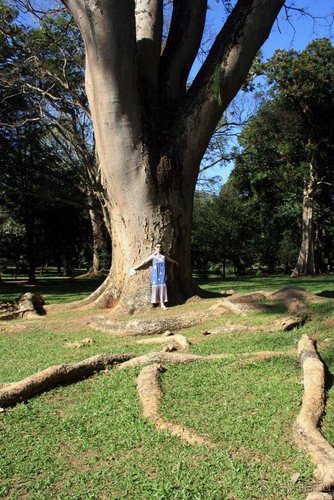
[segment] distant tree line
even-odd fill
[[[228,180],[217,197],[198,193],[195,205],[193,235],[193,251],[194,265],[199,268],[208,268],[208,263],[224,274],[227,263],[238,275],[253,267],[270,273],[280,270],[297,275],[321,273],[333,269],[334,259],[334,48],[328,39],[313,40],[303,52],[279,50],[267,63],[257,65],[257,74],[266,78],[268,87],[259,110],[250,120],[241,133],[235,166]]]

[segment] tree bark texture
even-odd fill
[[[315,182],[312,161],[310,164],[310,177],[308,183],[304,186],[303,197],[303,209],[302,232],[302,239],[301,246],[296,266],[292,274],[292,277],[296,277],[304,275],[315,275],[314,252],[313,229],[313,212],[314,196]]]
[[[162,50],[163,0],[63,0],[72,13],[82,33],[86,55],[86,87],[94,129],[98,164],[101,173],[103,205],[111,226],[112,252],[112,267],[106,283],[100,290],[96,305],[109,306],[120,302],[128,310],[132,310],[142,303],[147,302],[149,286],[147,272],[145,277],[129,277],[129,269],[143,260],[151,253],[157,240],[162,241],[165,251],[180,262],[176,273],[174,265],[169,268],[169,297],[176,303],[192,295],[196,289],[192,281],[190,250],[190,236],[194,193],[200,162],[213,132],[222,114],[243,83],[255,55],[268,36],[272,25],[284,2],[280,0],[239,0],[217,38],[193,84],[187,89],[188,76],[201,42],[207,6],[207,0],[175,0],[168,38]]]

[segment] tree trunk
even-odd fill
[[[29,203],[27,203],[28,206],[26,216],[25,224],[27,243],[27,254],[28,276],[28,281],[31,285],[36,283],[36,272],[35,249],[35,226],[34,217],[31,210],[29,210]]]
[[[95,303],[100,307],[109,307],[118,302],[123,294],[124,300],[121,305],[129,312],[150,302],[149,272],[144,269],[131,278],[129,272],[132,266],[137,264],[151,254],[157,241],[163,241],[164,250],[179,262],[178,268],[173,264],[168,265],[168,291],[170,304],[179,303],[194,294],[197,290],[192,278],[190,247],[190,233],[192,214],[192,191],[186,197],[186,189],[170,189],[167,196],[162,192],[153,196],[156,201],[154,205],[145,203],[145,198],[155,190],[153,184],[151,187],[129,200],[127,204],[122,206],[122,212],[117,208],[109,213],[112,224],[113,257],[111,270],[107,279],[108,287]]]
[[[205,63],[188,92],[187,79],[200,45],[207,6],[207,0],[184,0],[173,3],[173,10],[167,42],[162,49],[163,0],[63,0],[72,13],[83,35],[86,57],[86,89],[94,128],[95,142],[101,178],[104,216],[110,222],[112,245],[112,266],[107,280],[91,297],[99,307],[120,305],[129,312],[149,302],[149,281],[148,270],[129,277],[130,268],[148,257],[152,252],[155,242],[161,241],[165,251],[179,262],[179,267],[170,264],[168,271],[168,290],[170,303],[180,302],[198,291],[192,279],[190,251],[190,237],[194,191],[201,160],[213,132],[222,114],[243,83],[255,55],[269,34],[271,26],[284,2],[283,0],[239,0],[215,41]]]
[[[92,228],[92,236],[93,240],[92,247],[93,252],[92,261],[92,274],[94,275],[98,275],[100,268],[100,259],[99,255],[100,241],[100,233],[98,224],[93,210],[89,210],[89,212]]]
[[[104,224],[102,215],[99,213],[99,209],[95,205],[93,195],[88,197],[89,204],[92,208],[89,209],[89,214],[92,230],[92,269],[91,274],[97,276],[100,270],[100,256],[99,254],[101,249],[104,245],[104,240],[103,233],[101,225]]]
[[[314,180],[314,170],[312,162],[310,162],[310,176],[308,184],[304,185],[303,198],[303,209],[302,232],[302,240],[299,255],[295,269],[292,273],[291,277],[296,277],[304,275],[315,275],[314,253],[313,230],[313,212],[314,190],[315,183]]]

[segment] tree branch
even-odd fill
[[[139,70],[143,84],[151,89],[156,93],[158,88],[158,76],[160,56],[162,36],[163,14],[163,4],[162,0],[136,0],[135,16],[136,18],[136,33],[138,54]]]
[[[211,136],[223,112],[234,97],[245,79],[257,52],[267,38],[274,21],[284,3],[284,0],[239,0],[216,39],[207,58],[187,94],[178,119],[177,135],[182,130],[184,161],[192,170],[192,165],[198,165],[205,151]]]
[[[133,158],[133,144],[139,145],[142,133],[141,122],[141,114],[138,83],[135,17],[134,0],[77,0],[63,0],[65,5],[69,8],[81,31],[85,43],[86,61],[86,90],[94,126],[96,144],[100,163],[110,165],[110,158],[113,158],[114,166],[123,164],[117,156],[118,148],[114,146],[115,142],[123,144],[122,159],[125,155]],[[108,120],[102,120],[100,116],[108,116]],[[124,176],[124,168],[118,171]]]
[[[190,70],[200,46],[201,41],[204,28],[207,5],[207,0],[174,0],[174,6],[168,38],[161,59],[161,82],[166,100],[177,101],[186,91],[186,85]]]

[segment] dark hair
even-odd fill
[[[155,247],[159,245],[161,246],[159,247],[162,247],[162,243],[159,241],[157,241],[154,245]]]

